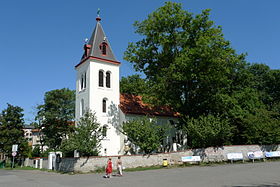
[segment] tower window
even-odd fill
[[[111,76],[110,72],[106,72],[106,87],[108,88],[112,87],[110,85],[110,74]]]
[[[84,79],[82,74],[81,79],[81,84],[80,82],[81,86],[80,84],[81,87],[81,91],[83,89],[84,85]]]
[[[86,88],[86,71],[84,74],[84,88]]]
[[[84,101],[85,100],[81,99],[80,108],[80,115],[83,116],[85,112]]]
[[[102,104],[102,112],[105,113],[106,113],[106,99],[103,99]]]
[[[107,43],[106,42],[102,42],[100,46],[100,48],[102,55],[106,55],[107,53]]]
[[[104,74],[103,76],[103,71],[100,70],[99,73],[99,87],[103,87],[104,85],[103,80]]]
[[[86,88],[86,73],[85,73],[81,75],[80,84],[80,89],[82,90]]]

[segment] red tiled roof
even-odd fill
[[[129,94],[121,94],[120,97],[120,109],[121,109],[123,113],[128,114],[148,115],[155,116],[161,116],[178,117],[179,115],[179,113],[173,112],[171,108],[166,106],[156,107],[152,107],[148,104],[144,103],[142,99],[142,96],[137,96]]]

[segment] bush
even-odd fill
[[[185,124],[185,128],[184,129],[187,133],[188,141],[188,145],[192,147],[193,148],[204,148],[212,146],[220,146],[230,144],[230,142],[232,135],[232,128],[229,123],[228,120],[222,118],[218,116],[216,117],[212,115],[207,115],[209,116],[201,116],[196,119],[192,118],[191,119],[187,118],[184,119]]]

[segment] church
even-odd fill
[[[120,94],[120,81],[119,79],[121,62],[118,61],[115,57],[111,46],[106,36],[101,24],[101,19],[98,15],[96,19],[96,25],[90,38],[84,45],[84,52],[80,61],[75,67],[76,73],[76,93],[75,114],[76,122],[88,110],[94,112],[98,122],[106,129],[106,136],[101,142],[101,146],[100,155],[104,156],[123,155],[127,140],[126,136],[119,131],[121,124],[127,121],[147,115],[156,118],[158,124],[170,123],[170,119],[176,121],[177,115],[168,108],[160,109],[151,108],[148,104],[143,103],[141,96],[137,96],[126,94]]]

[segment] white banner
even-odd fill
[[[243,160],[243,154],[241,153],[228,153],[227,155],[227,159],[230,160]]]
[[[264,158],[264,155],[262,151],[255,151],[251,152],[248,152],[247,154],[249,159],[259,159]]]
[[[182,160],[182,162],[200,162],[201,160],[200,156],[186,156],[181,158]]]
[[[265,156],[268,157],[280,157],[280,151],[275,151],[271,152],[265,152]]]

